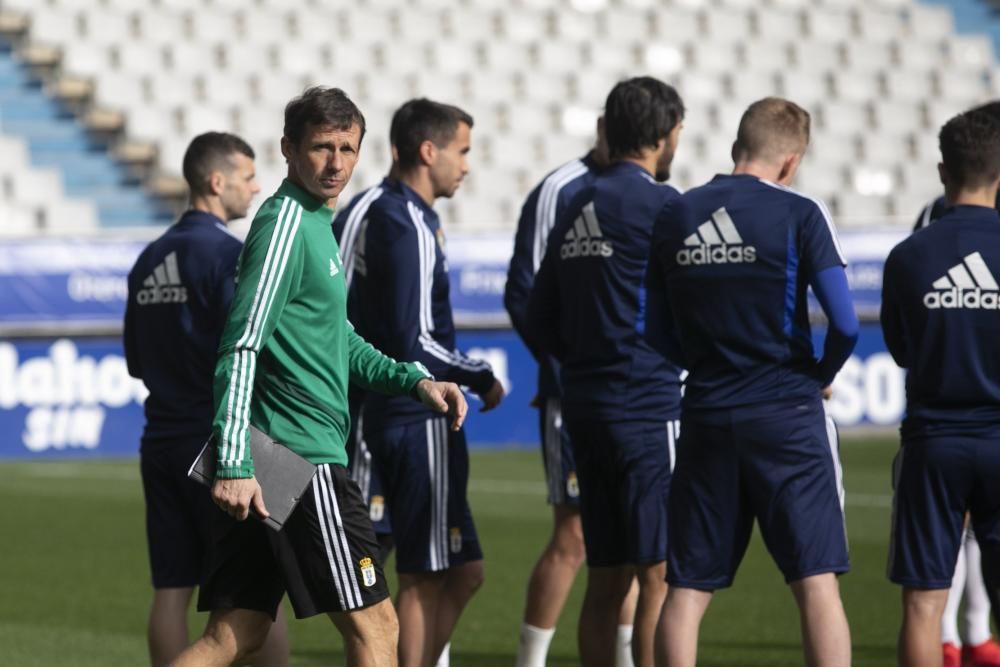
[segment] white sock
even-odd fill
[[[951,587],[949,591],[947,602],[941,619],[941,637],[942,643],[952,643],[961,647],[961,641],[958,628],[958,615],[966,580],[966,563],[964,538],[957,559]]]
[[[556,628],[547,629],[539,628],[523,622],[520,631],[520,638],[518,652],[515,667],[545,667],[548,649]]]
[[[616,647],[616,667],[634,667],[631,647],[632,645],[633,625],[626,625],[620,624],[618,627]]]
[[[980,548],[973,532],[968,529],[964,546],[965,550],[966,570],[965,598],[966,606],[964,615],[966,642],[968,646],[977,646],[990,639],[991,635],[990,630],[991,609],[988,595],[982,574]]]
[[[450,641],[444,647],[436,663],[435,667],[450,667]]]

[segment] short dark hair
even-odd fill
[[[619,82],[613,87],[606,100],[604,116],[605,134],[611,159],[615,160],[638,154],[644,148],[653,147],[664,138],[682,121],[685,111],[683,103],[678,93],[672,86],[652,77],[636,77]]]
[[[193,196],[206,193],[208,189],[208,181],[212,172],[217,171],[229,172],[235,166],[232,161],[233,155],[238,153],[254,159],[255,154],[250,145],[241,138],[233,134],[218,132],[207,132],[197,136],[189,143],[183,158],[182,173]]]
[[[1000,116],[993,105],[985,105],[960,114],[949,120],[940,130],[939,141],[944,169],[955,185],[966,188],[976,188],[985,186],[1000,178]]]
[[[445,147],[454,137],[460,123],[464,123],[471,128],[474,123],[472,116],[459,107],[430,100],[426,98],[418,98],[407,101],[393,115],[390,130],[390,142],[396,148],[397,164],[404,169],[412,168],[419,163],[419,150],[424,141],[432,141],[436,147]]]
[[[365,118],[359,109],[342,89],[319,86],[309,88],[285,106],[283,135],[297,147],[305,135],[307,126],[330,126],[337,130],[348,130],[355,124],[359,125],[361,132],[359,142],[364,137],[366,129]]]
[[[738,128],[737,137],[732,149],[734,161],[762,158],[773,158],[785,153],[804,152],[809,144],[811,121],[809,112],[793,102],[779,97],[767,97],[752,103],[743,114]]]

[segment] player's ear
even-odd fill
[[[280,143],[281,152],[286,161],[290,161],[294,152],[294,148],[290,140],[286,137],[282,136]]]
[[[777,182],[783,185],[789,185],[793,181],[802,157],[802,153],[792,153],[785,156],[782,163]]]
[[[212,171],[208,179],[209,190],[213,195],[217,196],[221,195],[225,187],[225,175],[220,171]]]
[[[947,187],[949,179],[948,174],[942,161],[937,164],[937,167],[939,179],[942,184]]]
[[[422,162],[428,166],[433,165],[437,154],[437,148],[434,143],[434,142],[428,139],[422,142],[419,148],[419,155]]]

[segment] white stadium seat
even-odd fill
[[[801,35],[805,24],[803,14],[798,11],[764,7],[757,10],[755,16],[756,33],[759,37],[769,41],[773,40],[790,41]]]
[[[896,137],[920,133],[924,130],[924,119],[923,106],[917,103],[890,99],[886,99],[875,102],[872,106],[874,121],[874,132],[884,137]]]
[[[832,80],[833,88],[838,99],[851,102],[863,103],[869,100],[878,99],[882,94],[882,88],[881,75],[877,73],[844,70],[832,73]]]
[[[36,236],[40,230],[39,225],[39,214],[37,208],[20,203],[4,201],[0,198],[0,220],[4,220],[0,227],[0,237],[8,238],[29,237]]]
[[[893,67],[894,46],[885,42],[875,42],[860,40],[854,40],[845,45],[844,52],[846,63],[850,71],[861,72],[873,72],[889,70]]]
[[[933,93],[933,81],[929,72],[909,70],[895,71],[885,77],[886,91],[890,99],[908,103],[918,103],[929,99]]]

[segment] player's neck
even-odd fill
[[[415,192],[430,207],[432,208],[435,200],[433,187],[427,170],[418,168],[406,171],[402,171],[395,164],[390,171],[389,177],[406,185]]]
[[[770,182],[777,182],[781,174],[781,167],[770,163],[757,160],[742,160],[735,163],[732,175],[749,175]]]
[[[641,156],[629,157],[625,157],[620,160],[622,162],[628,162],[638,165],[650,175],[655,177],[658,159],[658,155],[654,152],[650,152],[646,151]]]
[[[194,196],[190,202],[190,209],[211,214],[220,219],[223,223],[228,224],[230,220],[227,220],[226,212],[218,198],[199,196]]]
[[[996,201],[997,190],[996,187],[989,186],[975,189],[959,188],[952,188],[946,187],[946,199],[950,205],[955,206],[965,205],[970,206],[979,206],[989,208],[994,208]]]

